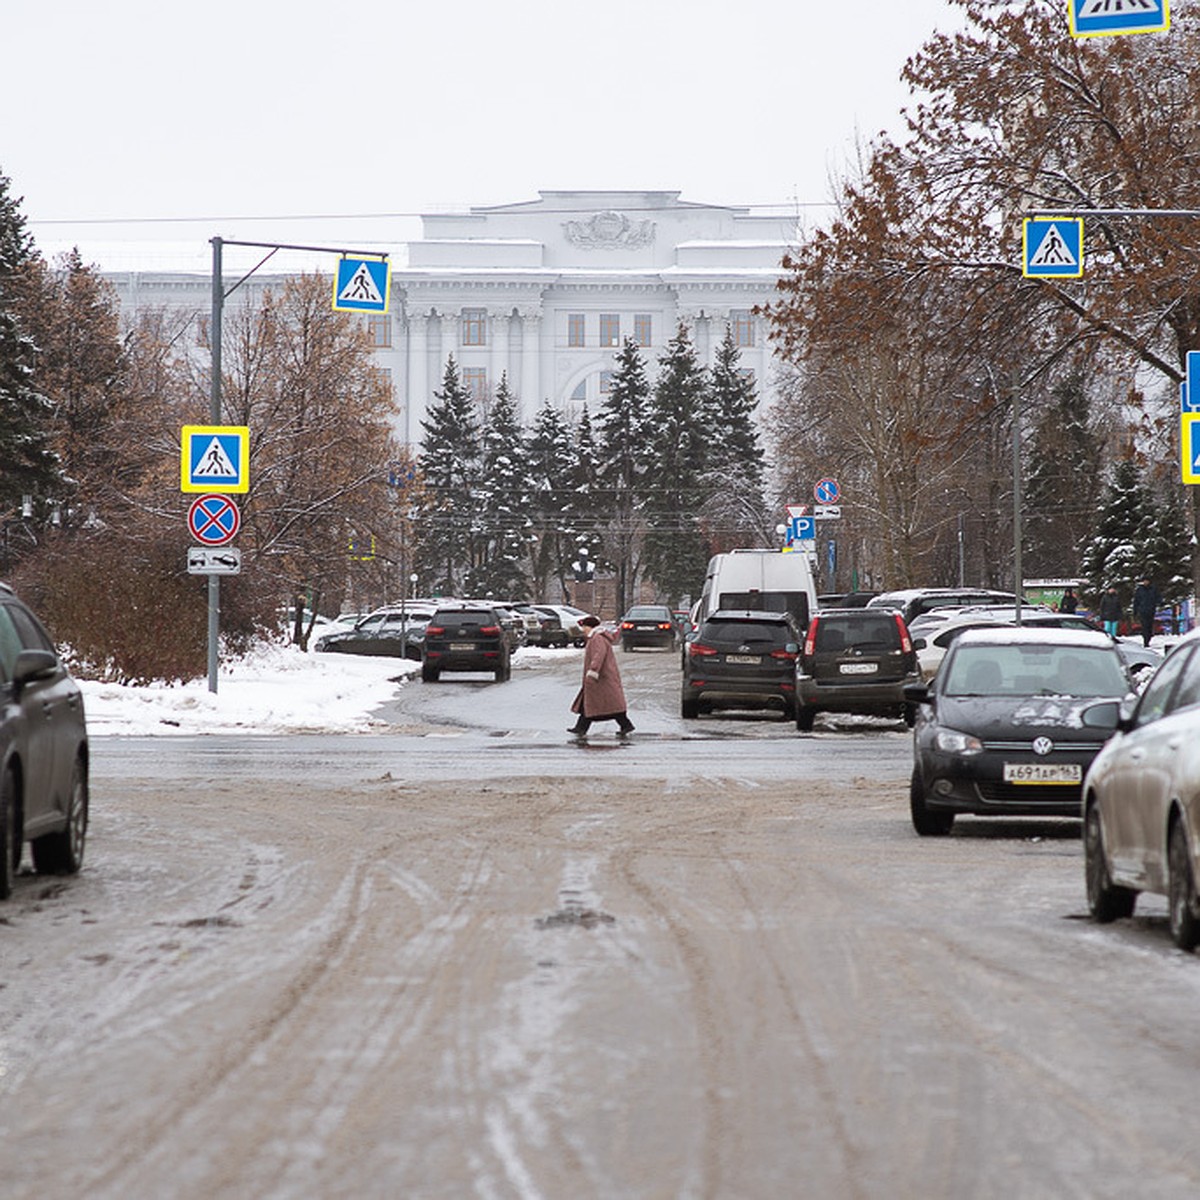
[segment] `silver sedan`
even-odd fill
[[[1145,891],[1168,897],[1170,932],[1177,946],[1188,951],[1200,944],[1200,897],[1196,894],[1200,873],[1200,632],[1183,639],[1162,663],[1134,706],[1096,706],[1086,721],[1115,721],[1115,731],[1091,766],[1084,783],[1082,807],[1084,826],[1085,872],[1089,910],[1096,921],[1107,922],[1132,915],[1138,894]]]

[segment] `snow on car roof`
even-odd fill
[[[955,645],[976,645],[1035,644],[1070,645],[1115,650],[1115,645],[1108,635],[1098,631],[1022,626],[1012,625],[998,625],[994,628],[974,628],[966,630],[959,637]]]

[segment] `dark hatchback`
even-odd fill
[[[359,620],[351,629],[321,635],[314,644],[314,651],[409,658],[415,662],[421,659],[425,627],[432,617],[429,612],[415,612],[398,608],[374,612]]]
[[[904,697],[904,688],[921,681],[917,655],[904,620],[899,612],[861,608],[819,610],[810,621],[796,666],[796,723],[799,731],[812,731],[815,714],[821,711],[897,717],[908,716],[912,710]]]
[[[795,665],[802,633],[790,614],[733,610],[719,610],[708,617],[685,647],[681,694],[681,716],[687,720],[717,708],[778,710],[789,718],[795,713]]]
[[[0,584],[0,899],[9,897],[25,840],[31,841],[34,867],[40,873],[74,874],[82,867],[88,819],[88,744],[81,692],[57,654],[54,644],[33,613],[4,585]]]
[[[462,605],[453,607],[439,608],[426,626],[422,657],[422,680],[435,683],[443,671],[462,672],[492,672],[497,682],[509,679],[511,674],[511,652],[509,639],[496,609],[483,606]]]
[[[644,647],[672,649],[675,645],[678,633],[673,610],[667,606],[651,605],[638,605],[630,608],[619,622],[622,649],[626,651]]]
[[[1083,777],[1111,731],[1084,723],[1082,713],[1099,700],[1119,699],[1131,691],[1130,679],[1112,641],[1101,633],[1014,628],[965,631],[952,646],[932,683],[906,688],[906,697],[919,705],[914,728],[914,764],[910,788],[912,825],[923,837],[949,834],[957,814],[1079,817]]]

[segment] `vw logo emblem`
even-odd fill
[[[1050,754],[1054,748],[1054,743],[1049,737],[1041,736],[1034,739],[1032,746],[1034,753],[1040,756],[1044,756]]]

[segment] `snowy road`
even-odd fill
[[[5,1197],[1160,1197],[1200,1193],[1200,1158],[1190,1118],[1200,1087],[1200,962],[1171,948],[1162,907],[1104,929],[1086,922],[1077,825],[962,820],[949,840],[918,840],[907,819],[908,739],[899,726],[857,727],[805,737],[774,720],[679,721],[672,656],[621,656],[638,735],[626,747],[607,734],[574,746],[563,731],[579,657],[517,671],[509,685],[463,679],[406,687],[380,712],[392,727],[379,735],[96,739],[92,837],[86,870],[74,881],[22,876],[0,916],[0,1167]]]

